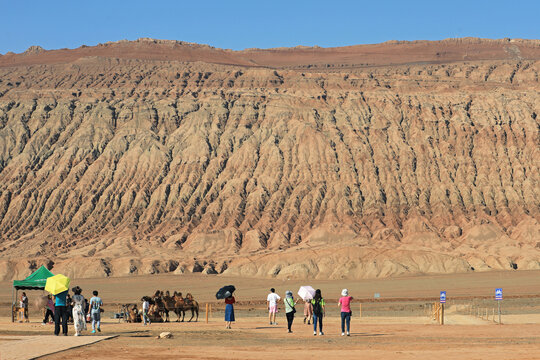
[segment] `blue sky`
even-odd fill
[[[22,0],[0,0],[0,54],[8,51],[21,52],[31,45],[40,45],[46,49],[69,48],[125,39],[133,40],[142,37],[180,40],[239,50],[252,47],[264,48],[301,45],[329,47],[381,42],[389,40],[441,39],[450,37],[519,38],[540,39],[540,0],[506,1],[493,0],[405,1],[376,0],[366,1],[284,1],[280,0],[268,1],[220,1],[198,0],[189,1],[155,0],[151,1],[77,0],[64,1]]]

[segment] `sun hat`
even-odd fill
[[[342,296],[348,296],[348,290],[347,289],[343,289],[341,293]]]

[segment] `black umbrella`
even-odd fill
[[[235,290],[235,287],[232,285],[227,285],[218,290],[218,291],[216,294],[216,298],[219,299],[224,299],[229,296],[232,295]],[[231,295],[226,295],[226,293],[228,293]]]

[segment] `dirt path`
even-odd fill
[[[6,336],[0,337],[1,344],[0,351],[0,359],[5,360],[15,359],[18,360],[32,359],[59,352],[95,343],[104,340],[112,338],[115,336],[90,336],[80,337],[68,336],[40,335],[38,336]]]

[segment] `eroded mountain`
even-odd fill
[[[0,278],[22,277],[42,263],[66,275],[85,277],[188,271],[288,278],[363,278],[405,274],[540,268],[540,188],[539,183],[540,41],[477,40],[421,43],[429,59],[418,62],[408,43],[377,44],[388,52],[363,61],[368,55],[345,48],[331,50],[312,48],[230,51],[183,43],[142,40],[69,50],[40,51],[0,56]]]

